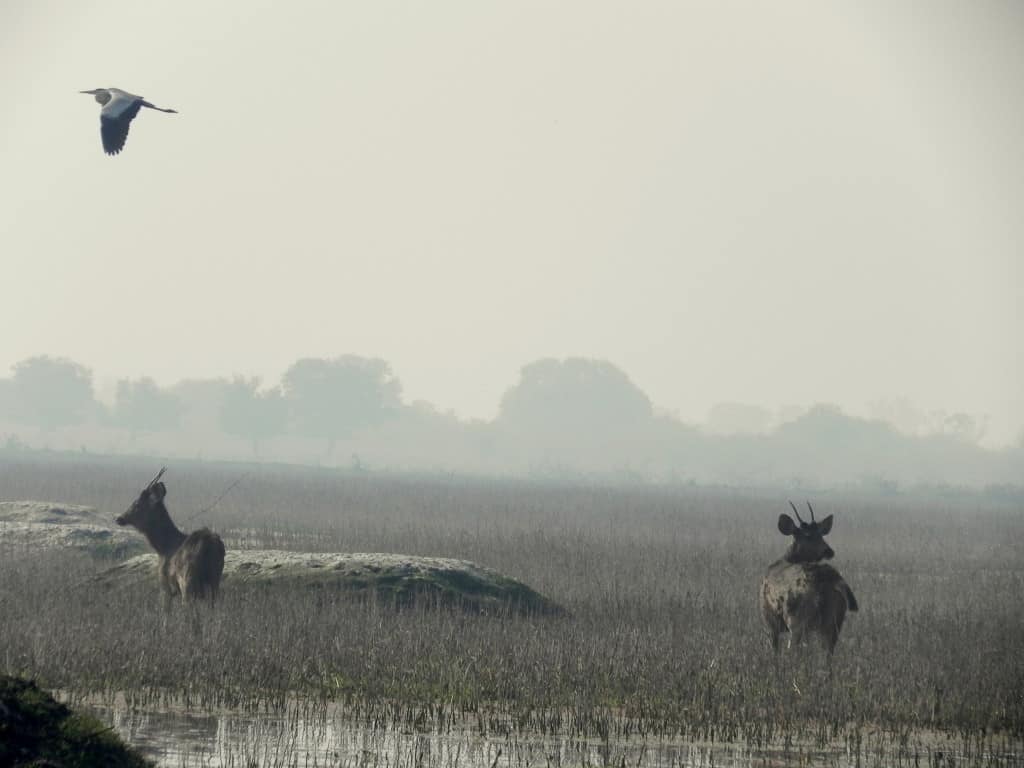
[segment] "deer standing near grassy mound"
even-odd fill
[[[212,602],[217,596],[224,566],[225,548],[221,538],[206,527],[185,535],[172,521],[165,505],[166,488],[161,479],[167,468],[162,468],[156,477],[149,483],[129,509],[114,521],[121,526],[130,525],[142,533],[159,556],[159,581],[168,598],[180,597],[185,601],[197,598],[209,598]]]
[[[823,537],[831,531],[833,515],[817,523],[810,502],[811,523],[803,522],[794,504],[790,503],[800,525],[796,524],[788,514],[781,514],[778,520],[778,529],[784,535],[793,537],[793,541],[783,558],[769,566],[761,585],[761,608],[773,647],[777,652],[781,633],[789,631],[791,644],[803,642],[810,633],[818,634],[829,655],[834,651],[847,611],[857,612],[858,604],[849,586],[835,568],[821,561],[833,558],[834,552]]]

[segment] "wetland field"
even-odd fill
[[[469,610],[426,600],[406,604],[293,584],[267,588],[226,581],[216,606],[163,608],[154,582],[104,589],[91,579],[113,561],[78,551],[5,543],[0,523],[0,673],[34,679],[70,703],[85,706],[162,765],[263,766],[802,765],[1024,765],[1024,498],[1019,491],[922,490],[885,494],[819,489],[792,490],[537,483],[438,475],[389,475],[266,465],[175,462],[166,474],[168,511],[184,530],[207,524],[221,534],[229,550],[283,549],[305,552],[386,552],[470,560],[523,582],[565,610],[541,614],[496,608]],[[860,612],[849,615],[831,665],[815,644],[772,654],[758,613],[758,586],[764,570],[788,545],[775,526],[789,499],[810,499],[820,517],[833,513],[834,562],[858,597]],[[161,461],[11,452],[0,455],[0,501],[33,500],[92,506],[112,518],[125,509],[160,466]]]

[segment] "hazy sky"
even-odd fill
[[[163,382],[244,372],[274,382],[295,358],[356,353],[391,361],[409,399],[425,399],[466,416],[491,416],[522,365],[543,356],[598,356],[620,365],[656,404],[699,422],[715,402],[736,400],[770,407],[831,401],[856,414],[878,398],[907,397],[923,408],[991,414],[991,442],[1009,442],[1024,426],[1024,250],[1024,6],[1016,2],[563,2],[182,2],[11,0],[0,4],[0,64],[5,86],[0,109],[0,370],[32,354],[66,355],[91,366],[100,382],[148,373]],[[97,104],[78,90],[108,86],[124,88],[181,114],[143,113],[134,121],[124,154],[109,159],[101,151]]]

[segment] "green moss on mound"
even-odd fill
[[[0,768],[151,768],[153,764],[126,746],[115,733],[96,718],[70,710],[32,682],[9,676],[0,676]]]

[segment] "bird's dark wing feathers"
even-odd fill
[[[101,115],[101,136],[104,149],[108,155],[114,155],[120,152],[123,148],[127,138],[131,120],[137,115],[142,104],[136,101],[116,118],[110,118]]]

